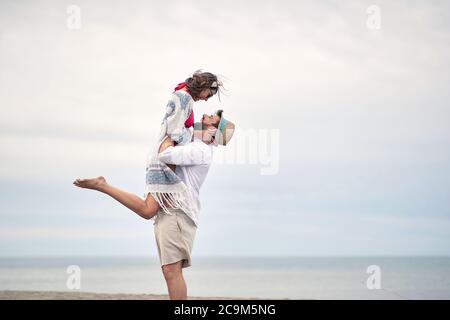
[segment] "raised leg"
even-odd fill
[[[86,179],[77,179],[72,183],[77,187],[95,190],[106,194],[110,196],[128,208],[136,213],[140,216],[145,219],[149,219],[153,217],[159,211],[160,207],[159,205],[149,193],[145,200],[134,194],[124,191],[113,186],[107,183],[104,177],[100,176],[96,178]]]
[[[160,208],[159,204],[155,200],[149,193],[145,200],[136,195],[117,188],[107,183],[104,177],[100,176],[96,178],[86,179],[77,179],[72,183],[77,187],[95,190],[99,191],[108,195],[115,199],[119,202],[145,219],[149,219],[156,215]],[[169,147],[174,146],[174,142],[168,137],[166,137],[160,147],[159,152],[163,151]],[[169,167],[175,172],[175,166],[171,165]]]

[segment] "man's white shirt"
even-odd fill
[[[198,213],[200,210],[199,191],[201,186],[205,180],[211,164],[213,156],[213,146],[205,144],[201,139],[194,137],[194,141],[185,145],[168,148],[159,154],[159,160],[167,164],[172,164],[176,165],[175,174],[185,183],[197,205],[197,210],[192,210],[195,212],[185,212],[198,226]]]

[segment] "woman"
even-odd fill
[[[191,141],[192,133],[190,129],[194,123],[193,105],[195,101],[207,100],[218,92],[222,84],[213,73],[197,71],[184,82],[178,84],[173,93],[171,98],[167,104],[165,115],[162,122],[157,144],[148,158],[146,172],[146,185],[144,198],[109,185],[103,177],[88,179],[78,179],[73,182],[75,186],[96,190],[109,195],[140,216],[146,219],[152,219],[161,208],[168,213],[167,207],[178,208],[186,212],[194,207],[190,192],[173,170],[158,160],[158,153],[171,145],[183,145]]]

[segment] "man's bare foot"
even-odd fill
[[[107,184],[107,183],[104,177],[100,176],[96,178],[86,179],[76,179],[73,183],[76,187],[91,189],[95,190],[99,190]]]

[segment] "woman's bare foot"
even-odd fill
[[[106,186],[107,183],[104,177],[100,176],[96,178],[86,179],[76,179],[73,183],[76,187],[91,189],[95,190],[99,190],[103,187]]]

